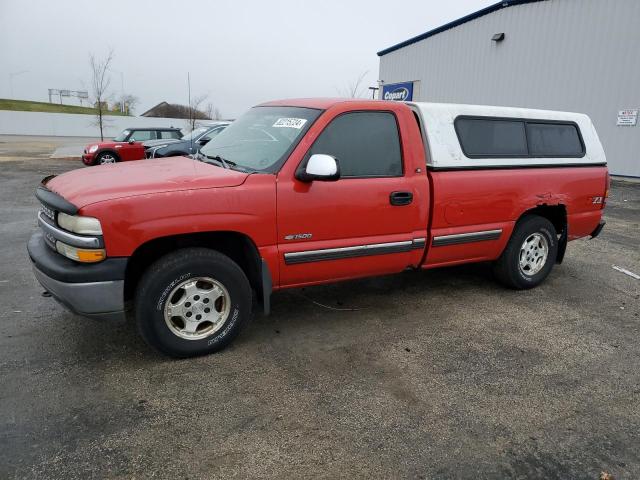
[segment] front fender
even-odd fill
[[[93,203],[82,208],[80,214],[96,217],[101,221],[107,256],[128,257],[140,246],[152,240],[163,237],[204,232],[229,231],[241,233],[252,239],[259,249],[277,248],[275,175],[250,175],[243,184],[232,187],[190,189],[138,195]]]

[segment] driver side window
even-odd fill
[[[314,154],[326,154],[334,156],[339,161],[341,178],[384,177],[395,177],[403,175],[401,150],[397,125],[395,117],[391,112],[353,112],[340,115],[329,124],[320,135],[308,153],[307,158]]]

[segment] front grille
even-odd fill
[[[43,203],[41,203],[41,210],[44,215],[45,215],[54,222],[55,222],[55,211]]]
[[[50,208],[44,204],[41,204],[41,211],[46,219],[45,221],[54,227],[56,225],[55,218],[55,211]],[[43,234],[45,242],[51,249],[56,250],[56,239],[47,231],[41,226],[41,230]]]

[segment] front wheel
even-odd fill
[[[511,238],[501,256],[494,264],[494,273],[499,281],[510,288],[519,289],[527,289],[535,287],[544,281],[552,269],[557,257],[558,243],[556,230],[550,221],[537,215],[529,215],[518,221]]]
[[[104,152],[100,154],[96,157],[95,163],[96,165],[100,165],[113,164],[117,162],[117,158],[116,155],[110,152]]]
[[[202,248],[187,248],[166,255],[152,265],[141,278],[136,295],[135,306],[138,331],[147,343],[161,352],[170,356],[182,358],[212,353],[223,348],[231,342],[250,318],[252,301],[251,290],[247,277],[237,264],[228,257],[218,252]]]

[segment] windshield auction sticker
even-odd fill
[[[300,129],[304,126],[307,121],[306,119],[296,118],[280,118],[271,126],[278,128],[289,128]]]

